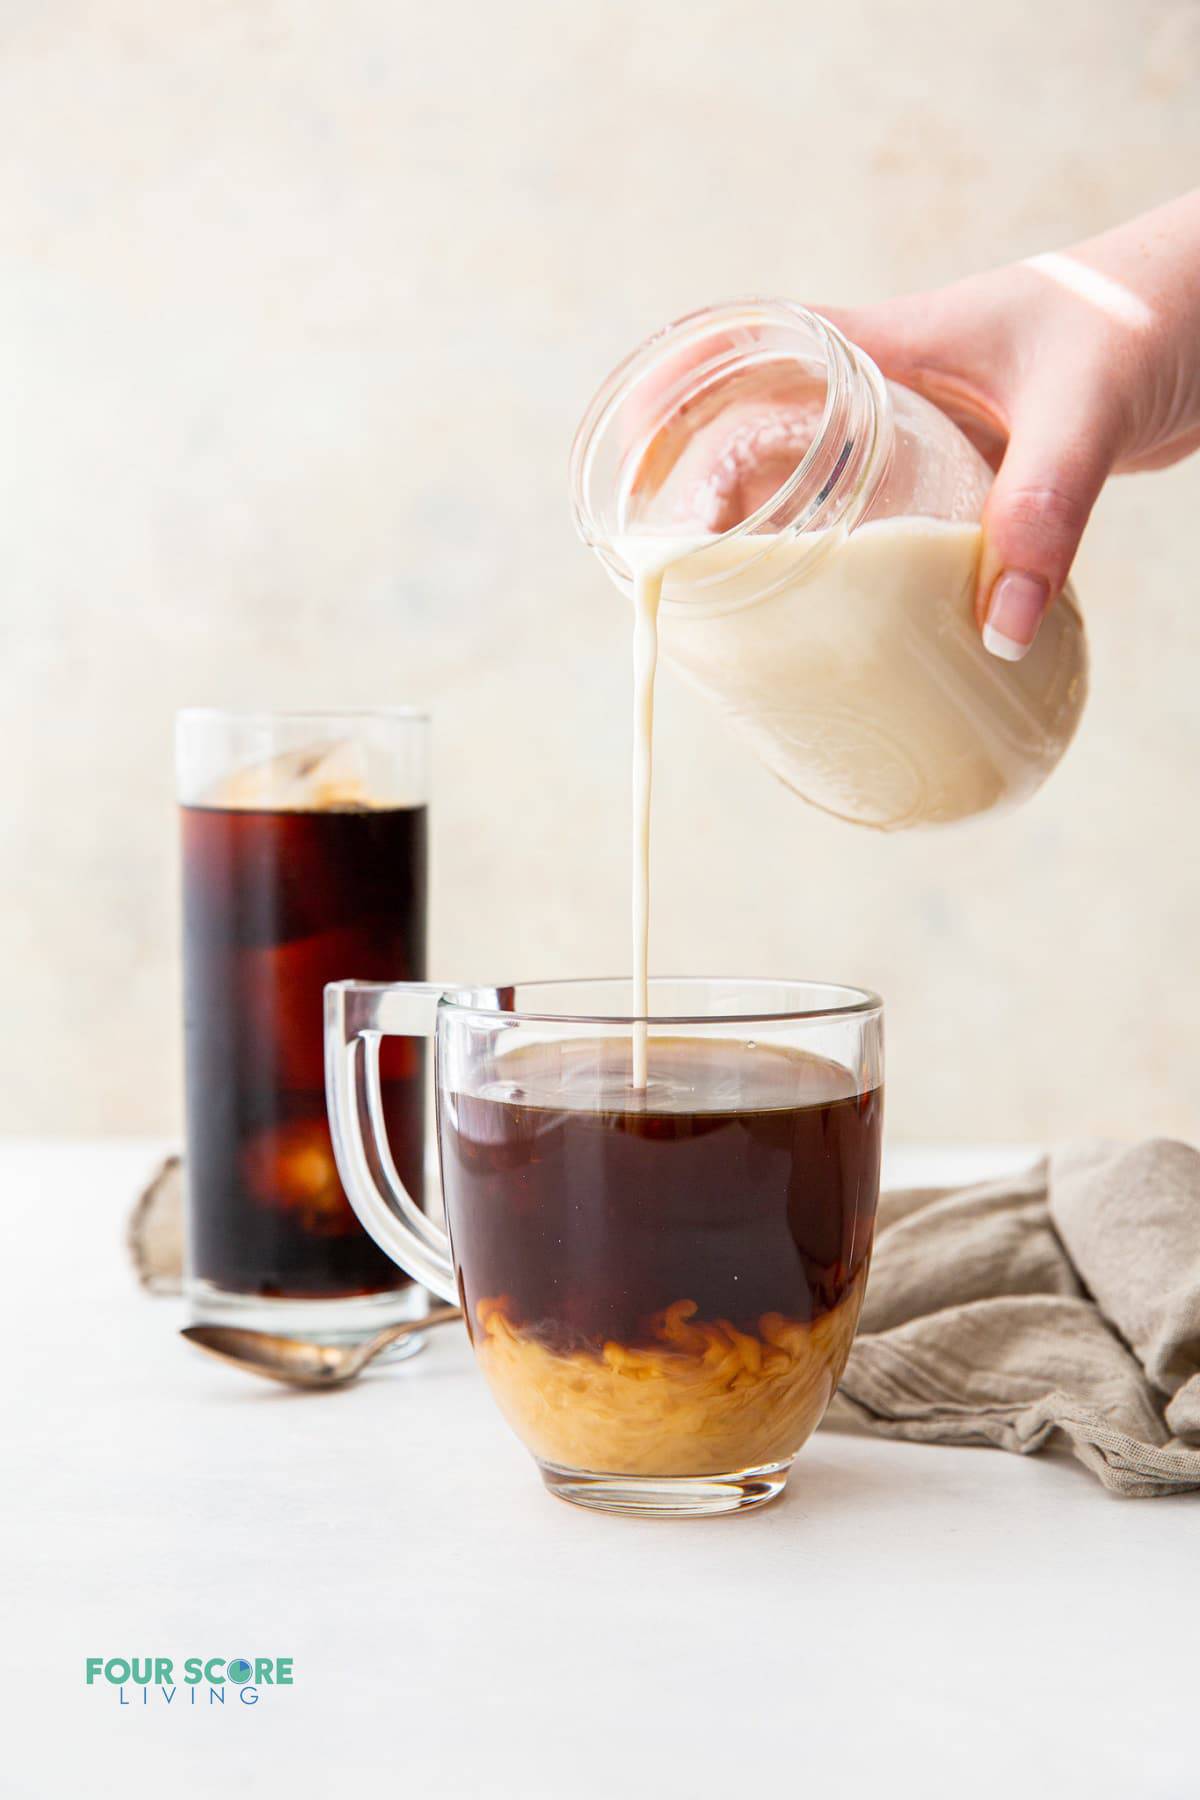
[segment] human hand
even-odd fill
[[[996,655],[1015,661],[1029,650],[1048,605],[1064,584],[1095,501],[1109,473],[1161,468],[1200,448],[1200,192],[1195,192],[1063,253],[1037,257],[934,290],[863,308],[819,308],[893,379],[920,392],[954,417],[998,471],[986,508],[976,607],[986,646]]]

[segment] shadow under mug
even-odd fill
[[[782,1490],[795,1454],[823,1417],[843,1371],[862,1304],[878,1199],[882,1114],[882,1004],[870,992],[815,982],[658,978],[645,1019],[633,1015],[628,981],[543,982],[491,988],[343,981],[326,987],[326,1081],[333,1141],[343,1187],[365,1229],[404,1270],[462,1310],[478,1362],[506,1419],[537,1460],[547,1486],[561,1497],[604,1510],[663,1515],[729,1513],[769,1500]],[[380,1046],[386,1036],[435,1038],[438,1138],[448,1236],[406,1193],[388,1144],[381,1093]],[[633,1087],[633,1035],[646,1037],[648,1084]]]

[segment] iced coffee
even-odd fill
[[[188,1275],[193,1297],[227,1300],[333,1302],[389,1296],[409,1287],[408,1279],[365,1233],[347,1202],[335,1165],[326,1114],[323,1043],[323,985],[351,971],[367,979],[420,979],[425,972],[426,806],[391,803],[350,741],[324,742],[320,732],[312,745],[268,757],[210,782],[182,806],[187,1111]],[[414,1198],[422,1195],[425,1117],[423,1044],[394,1038],[381,1052],[381,1104],[396,1165]]]

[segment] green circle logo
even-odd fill
[[[234,1683],[240,1685],[249,1681],[253,1672],[251,1663],[245,1658],[231,1660],[227,1666],[227,1677]]]

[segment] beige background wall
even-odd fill
[[[6,980],[0,1130],[124,1134],[174,1128],[179,1094],[171,716],[180,703],[429,703],[438,720],[433,963],[444,976],[608,972],[626,967],[627,637],[621,603],[572,538],[563,465],[575,418],[598,376],[647,329],[703,300],[759,290],[818,300],[868,298],[1067,241],[1190,185],[1200,167],[1200,9],[1172,0],[775,4],[762,0],[407,5],[396,0],[46,1],[7,10],[2,39],[0,566],[5,621],[0,679],[7,774],[0,921]],[[660,967],[839,975],[875,984],[891,1002],[891,1127],[901,1136],[1032,1138],[1086,1131],[1199,1130],[1196,810],[1200,649],[1195,546],[1200,464],[1117,484],[1104,498],[1077,571],[1094,652],[1094,695],[1080,739],[1051,785],[1021,814],[940,837],[880,840],[826,820],[791,799],[669,678],[662,683],[654,962]]]

